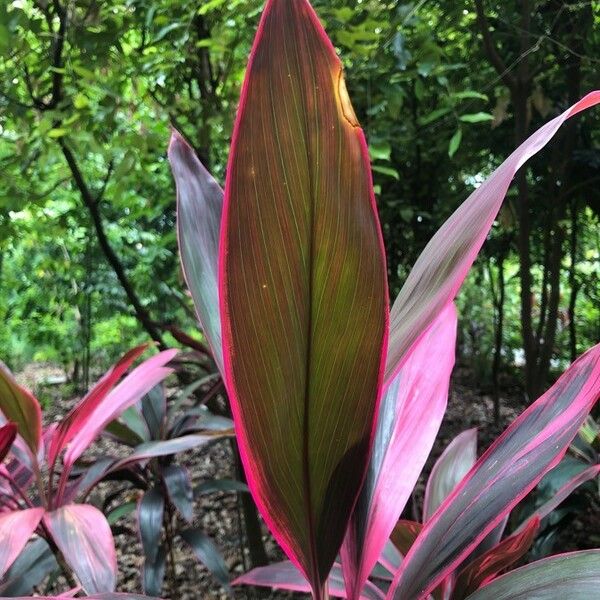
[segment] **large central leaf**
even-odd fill
[[[387,298],[385,260],[374,202],[366,144],[349,101],[339,61],[314,12],[306,0],[270,0],[265,8],[249,64],[236,123],[226,182],[219,278],[226,379],[249,483],[264,516],[281,545],[309,579],[315,590],[325,581],[338,550],[365,471],[381,383],[382,358],[387,332]]]

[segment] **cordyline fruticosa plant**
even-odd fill
[[[455,345],[456,316],[453,301],[496,216],[515,172],[549,141],[565,120],[600,101],[600,92],[593,92],[531,136],[462,204],[427,245],[389,311],[384,252],[377,215],[365,138],[350,104],[339,59],[307,0],[268,0],[249,61],[236,119],[224,193],[176,131],[168,152],[178,190],[178,233],[184,272],[202,326],[225,381],[249,486],[264,518],[282,548],[309,583],[315,600],[328,598],[327,579],[340,550],[345,589],[340,595],[412,600],[429,597],[561,458],[600,394],[600,345],[580,357],[547,393],[530,406],[481,457],[423,527],[397,569],[386,593],[364,585],[389,539],[427,457],[444,413]],[[476,591],[470,598],[533,598],[539,589],[567,590],[568,598],[589,598],[592,587],[600,584],[600,553],[593,551],[554,557],[499,578]]]
[[[144,556],[142,576],[144,593],[160,595],[168,568],[171,575],[171,587],[175,589],[175,569],[173,547],[176,538],[182,541],[224,587],[230,586],[227,566],[213,541],[201,528],[192,526],[194,518],[194,499],[208,489],[219,489],[220,480],[205,482],[194,489],[189,471],[178,455],[182,452],[232,435],[232,423],[230,419],[212,414],[205,406],[185,407],[186,399],[207,379],[214,379],[213,375],[190,385],[168,402],[162,385],[156,386],[136,405],[124,412],[120,419],[110,424],[107,431],[118,441],[132,448],[124,460],[105,459],[107,468],[98,478],[117,476],[125,479],[124,470],[131,470],[130,482],[141,491],[139,502],[120,504],[112,514],[122,515],[135,507],[140,538]],[[229,488],[245,489],[244,485],[229,481]],[[114,491],[113,499],[123,495]]]
[[[39,547],[26,545],[34,533],[44,540],[76,576],[83,591],[90,594],[114,592],[117,576],[116,554],[110,527],[104,515],[91,504],[77,503],[78,498],[85,500],[91,485],[99,480],[98,474],[107,470],[107,464],[93,464],[86,469],[76,463],[109,423],[171,373],[172,369],[166,366],[176,354],[176,349],[159,353],[144,361],[123,378],[125,374],[146,349],[144,345],[133,349],[99,380],[79,403],[59,422],[43,428],[40,404],[33,394],[18,384],[10,372],[0,362],[0,424],[8,422],[0,431],[0,458],[5,458],[5,463],[0,465],[0,580],[22,552],[39,553]],[[0,583],[0,593],[4,596],[4,589],[11,586],[11,580]],[[33,587],[38,581],[29,581]]]

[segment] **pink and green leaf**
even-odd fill
[[[349,102],[339,58],[307,0],[268,0],[250,58],[234,130],[225,190],[219,264],[219,295],[222,324],[225,379],[234,414],[239,445],[249,485],[261,511],[278,542],[311,583],[318,597],[339,549],[366,470],[380,392],[386,343],[388,310],[385,259],[373,193],[366,142]]]
[[[399,569],[389,593],[389,598],[423,598],[464,560],[485,537],[563,456],[582,423],[600,395],[600,344],[580,357],[562,376],[555,385],[524,412],[514,422],[483,455],[427,523]]]
[[[470,595],[466,600],[522,600],[527,599],[552,600],[558,598],[562,598],[570,600],[590,600],[597,597],[600,589],[600,550],[588,550],[563,554],[540,560],[519,568],[499,577]]]
[[[34,456],[36,456],[42,437],[42,423],[40,403],[28,390],[18,384],[13,375],[0,360],[0,411],[7,420],[16,424],[19,434],[23,439]]]
[[[87,394],[69,413],[60,423],[49,444],[48,457],[48,463],[53,466],[61,451],[73,438],[79,430],[90,418],[92,414],[137,358],[141,356],[148,346],[146,343],[130,350],[97,382]]]
[[[115,547],[110,527],[104,515],[97,509],[90,505],[78,504],[71,504],[45,514],[43,520],[44,524],[66,561],[77,577],[84,591],[89,594],[115,591],[117,576],[117,564]]]
[[[365,481],[342,547],[342,561],[349,599],[355,597],[369,576],[412,492],[431,449],[446,409],[450,374],[454,364],[457,316],[455,306],[451,302],[412,350],[409,358],[382,397],[373,449]]]
[[[130,406],[139,400],[156,385],[172,373],[172,369],[165,366],[177,355],[177,350],[166,350],[146,360],[136,368],[106,395],[87,406],[85,410],[81,412],[75,420],[78,425],[71,436],[71,427],[67,437],[72,437],[65,453],[64,461],[66,466],[71,466],[111,421],[117,417]]]
[[[32,535],[38,526],[44,514],[44,508],[33,508],[22,510],[0,514],[0,580],[24,548]]]
[[[454,489],[475,463],[477,459],[477,428],[464,431],[454,438],[435,463],[427,482],[423,506],[423,522],[427,522],[445,499]]]
[[[198,318],[203,332],[211,348],[214,359],[220,371],[223,372],[223,363],[221,329],[218,294],[218,263],[220,226],[223,203],[223,190],[198,159],[194,151],[177,131],[173,130],[168,152],[168,156],[177,190],[177,228],[180,253],[184,276],[195,305]]]
[[[448,302],[454,299],[481,247],[484,242],[498,212],[514,175],[527,160],[541,150],[552,138],[563,122],[572,116],[600,102],[600,91],[595,91],[586,96],[562,114],[546,124],[518,147],[508,158],[486,181],[480,185],[443,225],[430,241],[416,262],[392,307],[390,317],[390,336],[385,375],[386,382],[390,382],[407,357],[409,350]]]

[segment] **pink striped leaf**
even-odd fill
[[[342,562],[349,598],[356,597],[376,563],[415,485],[433,444],[446,409],[450,374],[454,364],[457,317],[454,305],[450,303],[416,345],[409,358],[386,391],[381,402],[372,454],[364,484],[342,547]]]
[[[33,508],[29,509],[0,514],[0,580],[24,548],[40,522],[44,514],[44,508]]]
[[[460,564],[463,559],[497,526],[504,517],[560,460],[600,394],[600,345],[596,345],[580,357],[561,377],[553,387],[522,413],[488,449],[426,524],[396,575],[388,597],[397,600],[407,598],[422,599]]]
[[[556,493],[553,497],[541,506],[523,523],[519,527],[516,531],[519,532],[528,526],[529,521],[537,518],[542,519],[549,515],[556,508],[572,493],[581,485],[594,478],[600,475],[600,464],[589,467],[566,482]]]
[[[240,451],[250,489],[265,520],[287,555],[308,577],[318,600],[340,547],[367,468],[381,389],[387,341],[388,297],[385,258],[372,185],[366,141],[350,103],[339,58],[308,0],[268,0],[253,47],[237,114],[227,172],[219,257],[219,296],[222,325],[225,380],[232,407]]]
[[[390,318],[390,337],[385,376],[386,383],[390,381],[406,359],[408,351],[445,305],[455,297],[488,233],[500,208],[512,179],[519,168],[546,145],[566,119],[600,102],[600,90],[589,94],[562,114],[546,124],[519,146],[493,174],[473,192],[437,232],[420,255],[392,307]]]
[[[499,577],[470,595],[466,600],[553,600],[557,599],[580,600],[590,600],[598,597],[600,586],[600,550],[588,550],[559,555],[540,560],[519,568]]]
[[[60,453],[86,422],[97,407],[104,399],[137,358],[145,351],[148,345],[144,344],[130,350],[98,381],[86,395],[68,414],[60,423],[51,438],[48,447],[48,462],[52,467]]]
[[[490,581],[502,571],[511,566],[527,553],[533,543],[539,529],[540,519],[537,517],[530,520],[522,531],[508,537],[495,547],[486,552],[469,564],[458,574],[453,587],[452,600],[462,600],[477,589]]]
[[[220,226],[223,202],[223,190],[198,159],[194,151],[177,131],[173,129],[168,151],[168,156],[177,190],[177,226],[179,247],[184,276],[195,305],[198,318],[203,332],[208,342],[219,370],[223,373],[223,361],[221,331],[221,321],[218,302],[218,257]]]
[[[462,432],[453,439],[436,462],[427,481],[423,507],[423,522],[428,521],[444,500],[460,482],[477,460],[477,429],[473,428]]]
[[[14,441],[17,433],[17,426],[13,423],[8,423],[0,428],[0,463],[2,462],[9,452]]]
[[[297,568],[289,560],[264,567],[259,567],[237,578],[232,585],[249,585],[297,592],[310,593],[311,587],[307,580]],[[335,562],[328,578],[329,593],[331,597],[347,598],[341,566]],[[358,600],[384,600],[384,593],[371,582],[367,582]]]
[[[1,360],[0,362],[0,411],[7,420],[16,424],[19,434],[23,439],[35,457],[42,438],[42,427],[41,408],[37,399],[27,390],[18,384],[14,377]]]
[[[114,591],[116,585],[117,571],[116,553],[110,527],[104,515],[97,509],[91,505],[79,504],[70,504],[45,514],[43,520],[45,526],[70,567],[77,577],[84,591],[89,594]]]
[[[130,406],[139,400],[157,384],[174,371],[164,366],[177,355],[177,350],[173,349],[161,352],[145,361],[137,367],[122,381],[103,398],[93,403],[77,420],[78,426],[73,435],[65,455],[64,462],[67,468],[72,465],[108,424]]]

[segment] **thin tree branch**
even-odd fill
[[[512,91],[517,85],[517,81],[515,77],[507,67],[497,50],[491,35],[488,21],[484,9],[482,0],[474,0],[477,18],[477,23],[482,36],[485,51],[491,63],[496,70],[503,81]]]
[[[91,216],[100,246],[107,260],[113,269],[131,304],[140,322],[151,338],[157,342],[161,348],[166,348],[161,335],[147,311],[143,306],[134,289],[119,258],[114,251],[107,237],[102,220],[97,201],[89,190],[73,154],[63,139],[59,137],[58,142],[83,201]]]

